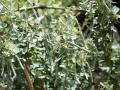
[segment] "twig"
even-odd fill
[[[24,68],[20,59],[17,55],[14,55],[16,58],[19,64],[22,69],[23,71],[24,69]]]
[[[68,43],[76,47],[77,47],[82,50],[87,52],[90,53],[90,51],[74,43],[70,42]]]
[[[11,67],[13,74],[12,80],[14,80],[16,77],[16,72],[14,67],[11,61]]]
[[[9,9],[9,8],[1,2],[0,3],[0,4],[4,6],[8,11]]]
[[[91,81],[93,84],[93,77],[91,68],[88,62],[86,60],[86,64],[87,64],[90,75]]]

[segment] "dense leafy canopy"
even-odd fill
[[[111,0],[79,0],[62,0],[0,0],[0,52],[0,88],[6,85],[13,90],[26,90],[26,88],[30,88],[28,82],[25,78],[26,78],[24,70],[25,69],[24,65],[27,65],[27,69],[35,90],[98,90],[98,88],[102,88],[106,90],[119,90],[120,86],[120,51],[119,46],[115,40],[114,41],[113,32],[115,30],[113,26],[119,16],[117,13],[119,9],[111,5]],[[75,15],[80,12],[78,10],[86,10],[86,16],[84,24],[80,25],[76,19]],[[88,33],[84,33],[83,31],[85,25],[91,31]],[[80,26],[76,28],[76,24]]]

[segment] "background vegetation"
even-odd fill
[[[0,61],[0,88],[6,88],[12,90],[24,90],[28,89],[29,90],[119,90],[120,86],[120,51],[119,46],[114,39],[113,34],[114,29],[113,25],[117,20],[118,16],[117,13],[119,9],[111,5],[111,0],[79,0],[61,0],[0,0]],[[76,27],[76,23],[78,26],[78,21],[76,20],[76,16],[79,10],[86,10],[86,17],[84,23],[78,27]],[[84,27],[86,27],[86,31],[91,31],[89,32],[83,32]]]

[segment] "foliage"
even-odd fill
[[[119,90],[120,86],[119,84],[120,78],[120,68],[119,64],[120,64],[119,60],[120,56],[120,49],[113,37],[113,25],[116,21],[118,17],[116,11],[118,8],[112,6],[110,0],[81,0],[79,7],[75,7],[74,3],[72,3],[76,1],[68,0],[20,0],[22,1],[16,0],[1,0],[0,3],[0,47],[1,52],[0,53],[0,83],[5,84],[14,90],[25,90],[27,87],[27,82],[26,82],[23,70],[23,64],[27,64],[29,68],[30,77],[32,78],[35,90],[99,90],[96,88],[102,88],[106,90]],[[79,25],[79,30],[75,26],[77,22],[75,15],[77,9],[86,10],[86,17],[85,21],[83,25]],[[39,5],[39,3],[45,4],[49,6],[57,7],[61,7],[66,10],[62,10],[61,8],[53,9],[48,8],[44,9],[35,9],[20,11],[20,9],[24,9],[27,7],[31,7],[34,5]],[[86,24],[91,31],[89,34],[82,32],[83,28]]]

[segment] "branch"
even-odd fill
[[[61,10],[65,11],[67,9],[63,7],[48,6],[44,4],[39,4],[41,5],[35,5],[30,7],[26,7],[18,8],[19,9],[15,11],[22,11],[35,9],[54,9]],[[79,9],[71,9],[71,11],[82,11]]]
[[[23,64],[24,70],[23,71],[25,75],[25,78],[27,82],[28,86],[28,90],[34,90],[34,88],[33,83],[28,71],[27,66],[26,64]]]
[[[56,9],[65,10],[65,8],[59,7],[48,6],[43,4],[44,5],[40,4],[42,5],[36,5],[29,7],[24,8],[20,8],[16,11],[22,11],[35,9]]]
[[[23,11],[35,9],[54,9],[61,10],[65,11],[66,9],[67,8],[59,7],[49,6],[42,4],[44,5],[40,4],[42,5],[36,5],[29,7],[25,7],[17,8],[19,9],[15,10],[15,13],[17,11],[21,11],[22,12]],[[10,9],[8,12],[0,13],[0,16],[5,15],[5,14],[10,12]],[[78,11],[78,12],[82,10],[78,9],[71,9],[71,11]]]
[[[14,54],[14,55],[17,59],[24,73],[25,78],[27,83],[28,89],[29,90],[34,90],[33,82],[30,76],[29,71],[27,65],[28,64],[23,63],[25,64],[23,64],[18,56]]]

